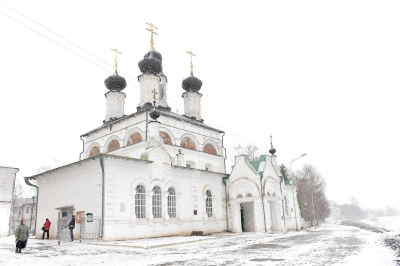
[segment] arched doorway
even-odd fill
[[[242,194],[238,194],[236,198],[238,199],[239,211],[239,215],[241,232],[252,232],[256,231],[255,224],[254,202],[251,198],[253,194],[249,193],[245,194],[246,193]],[[243,196],[244,195],[245,195],[245,199]]]
[[[278,219],[277,205],[277,201],[269,201],[270,209],[270,218],[271,230],[273,231],[277,231],[279,230]]]
[[[241,226],[242,232],[252,232],[256,231],[255,226],[255,221],[254,216],[255,218],[254,209],[254,201],[250,201],[252,202],[244,202],[240,203],[240,216]]]

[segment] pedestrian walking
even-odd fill
[[[74,239],[73,230],[74,230],[75,226],[75,215],[72,215],[72,218],[68,225],[69,231],[70,229],[71,241],[75,240]]]
[[[47,218],[46,217],[46,221],[43,225],[42,230],[43,230],[42,239],[43,241],[46,231],[47,233],[47,239],[49,239],[49,232],[51,223],[49,219]]]
[[[27,242],[29,234],[29,230],[28,226],[25,225],[26,221],[27,220],[22,219],[20,224],[15,231],[16,248],[15,252],[17,253],[21,253],[21,249],[26,247]]]

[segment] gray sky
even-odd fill
[[[205,123],[226,131],[224,142],[230,158],[235,145],[253,143],[266,153],[269,148],[269,134],[272,134],[278,162],[289,165],[291,160],[307,152],[307,156],[293,163],[292,168],[297,171],[305,163],[312,163],[326,179],[329,198],[340,203],[349,203],[353,193],[363,207],[398,206],[399,175],[395,166],[400,148],[399,99],[400,41],[398,32],[400,27],[400,3],[396,1],[179,1],[14,1],[0,0],[1,62],[1,87],[0,108],[2,119],[0,164],[21,168],[17,176],[28,176],[44,165],[56,166],[77,161],[82,150],[80,135],[101,125],[106,111],[104,80],[113,73],[114,55],[109,48],[117,48],[123,53],[119,58],[119,73],[127,79],[125,114],[134,113],[139,103],[139,93],[137,77],[140,73],[137,63],[149,49],[149,36],[145,22],[153,22],[159,29],[155,41],[155,49],[162,53],[164,72],[168,78],[168,102],[172,109],[183,113],[183,105],[181,81],[190,74],[188,49],[194,51],[194,74],[203,81],[202,113]],[[19,13],[26,15],[52,31],[47,30]]]

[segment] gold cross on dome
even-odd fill
[[[190,54],[190,58],[191,70],[193,73],[193,69],[192,56],[196,56],[195,53],[194,55],[192,51],[187,51],[188,54]]]
[[[154,88],[151,92],[153,93],[153,97],[155,103],[156,100],[156,95],[158,94]]]
[[[117,50],[119,49],[111,49],[111,51],[115,52],[115,70],[117,71],[118,62],[117,60],[117,56],[118,52],[120,54],[123,54],[119,51]]]
[[[154,31],[154,29],[158,30],[157,26],[156,28],[155,25],[152,23],[148,23],[146,21],[146,25],[147,24],[150,26],[150,29],[145,28],[147,29],[145,30],[149,30],[147,31],[151,32],[151,38],[150,42],[151,44],[150,48],[152,52],[154,49],[154,43],[153,34],[159,35]]]

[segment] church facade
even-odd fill
[[[75,234],[83,238],[101,238],[107,240],[116,240],[174,235],[184,235],[219,232],[227,230],[234,232],[252,231],[257,232],[272,232],[295,228],[294,208],[299,209],[291,200],[294,190],[290,183],[282,177],[273,151],[270,156],[264,155],[252,166],[246,156],[238,156],[230,174],[226,173],[226,153],[223,142],[224,131],[206,125],[201,116],[201,93],[202,81],[193,75],[193,64],[189,77],[182,81],[184,105],[184,115],[172,112],[167,100],[167,78],[162,69],[162,55],[155,50],[152,36],[150,50],[138,64],[142,73],[138,78],[140,85],[140,102],[135,113],[124,115],[126,80],[117,73],[117,61],[114,75],[107,78],[105,84],[108,90],[106,94],[106,115],[103,125],[82,135],[84,142],[80,161],[24,179],[27,184],[32,185],[31,180],[36,180],[38,189],[38,222],[49,218],[56,226],[52,226],[50,236],[68,239],[65,226],[75,213],[77,224]]]

